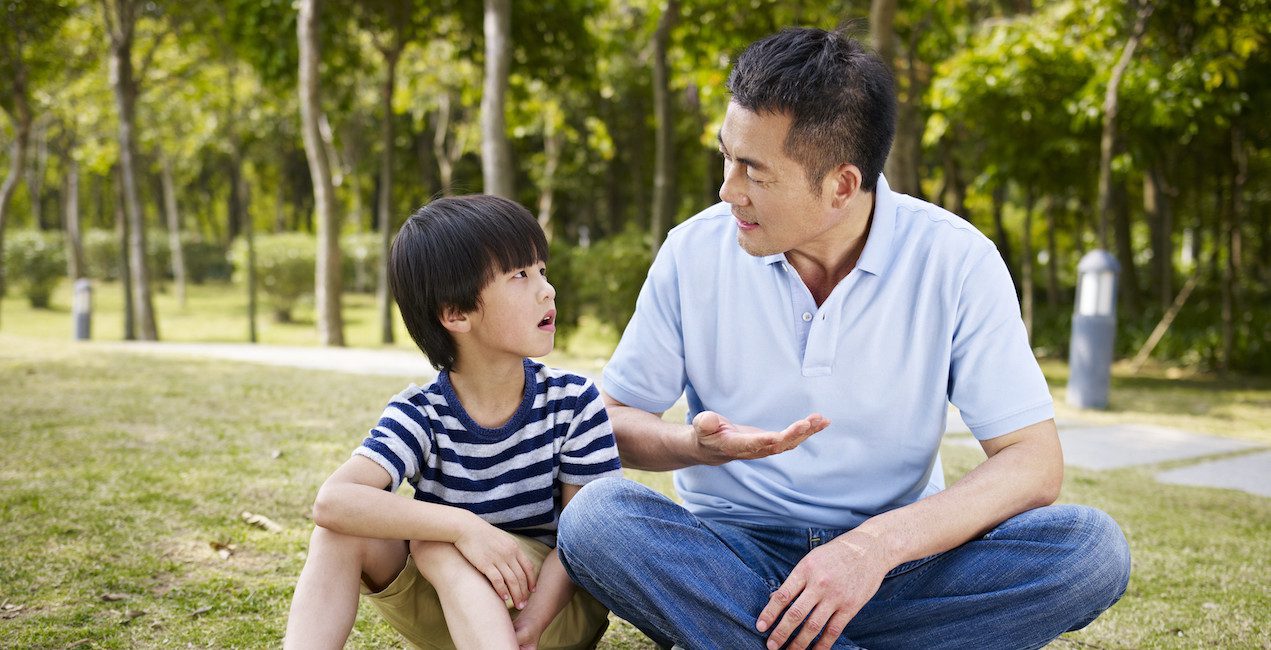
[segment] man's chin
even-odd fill
[[[773,249],[771,246],[758,241],[742,232],[739,232],[737,238],[738,245],[748,254],[754,257],[763,257],[777,253],[782,251]]]

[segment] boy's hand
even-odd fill
[[[535,573],[534,566],[511,535],[477,518],[480,525],[472,525],[455,541],[455,546],[469,563],[488,579],[498,595],[505,600],[511,600],[518,609],[523,609],[535,587]]]
[[[524,613],[516,617],[513,623],[514,629],[518,646],[518,650],[537,650],[538,644],[541,636],[547,624],[540,624],[536,617],[528,616]]]

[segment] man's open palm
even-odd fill
[[[781,432],[766,431],[755,427],[734,424],[719,414],[711,411],[702,411],[692,421],[698,445],[704,450],[709,464],[716,465],[733,460],[757,459],[785,452],[796,447],[809,437],[826,428],[831,422],[818,414],[813,414],[792,423]]]

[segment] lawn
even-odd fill
[[[67,312],[35,313],[14,299],[5,301],[0,350],[0,529],[0,646],[30,648],[277,647],[312,524],[306,516],[317,486],[357,444],[401,379],[136,355],[92,343],[70,343]],[[1233,491],[1162,485],[1151,478],[1156,466],[1104,472],[1069,469],[1061,500],[1100,506],[1122,523],[1133,550],[1136,569],[1124,600],[1086,630],[1061,638],[1054,647],[1138,648],[1271,647],[1266,611],[1271,611],[1271,500]],[[1096,418],[1162,419],[1163,423],[1266,441],[1271,399],[1265,380],[1220,379],[1198,375],[1172,380],[1162,368],[1143,378],[1117,377],[1112,411]],[[195,287],[189,312],[178,314],[168,296],[159,296],[160,330],[168,340],[242,340],[234,326],[246,327],[229,288]],[[355,648],[401,647],[393,632],[366,608],[348,645]],[[602,362],[611,333],[584,338],[556,363],[580,365]],[[349,301],[351,343],[374,341],[370,299],[356,296]],[[316,343],[311,323],[263,328],[264,341],[298,345]],[[946,444],[943,455],[949,481],[963,475],[983,456],[972,448]],[[617,622],[603,641],[603,648],[651,648],[632,627]],[[118,340],[118,320],[102,294],[96,339]],[[264,514],[282,527],[272,533],[244,522],[243,512]],[[631,476],[667,492],[667,475],[630,472]],[[1061,400],[1061,365],[1047,363],[1046,368]]]

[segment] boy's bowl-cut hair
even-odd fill
[[[406,220],[393,241],[389,256],[389,284],[410,336],[436,369],[451,370],[455,362],[457,350],[453,337],[440,321],[448,307],[463,312],[476,311],[480,305],[480,294],[498,272],[509,272],[548,260],[548,245],[543,231],[531,213],[516,202],[492,195],[470,195],[437,199],[420,208]]]

